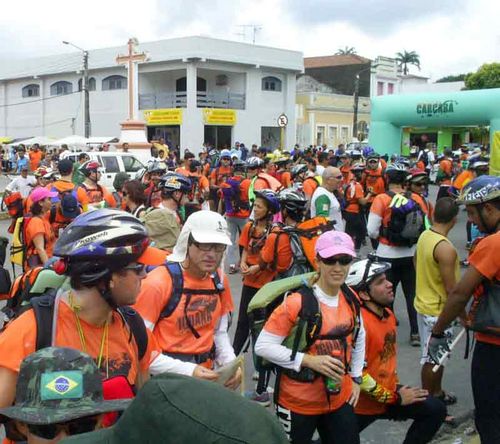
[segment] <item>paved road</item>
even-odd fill
[[[411,347],[408,342],[409,338],[409,327],[403,295],[398,287],[395,305],[395,311],[400,323],[398,330],[398,370],[400,381],[405,384],[419,386],[420,380],[419,349]],[[450,413],[457,416],[464,415],[471,411],[473,407],[470,383],[470,361],[463,360],[464,352],[464,340],[458,346],[445,372],[444,383],[445,389],[456,394],[459,400],[457,405],[450,408]],[[403,442],[406,431],[409,426],[409,422],[402,423],[379,421],[367,428],[362,434],[362,443],[395,444]],[[466,256],[465,244],[466,240],[465,231],[466,216],[464,211],[459,212],[459,222],[450,235],[452,241],[458,249],[462,258]],[[236,274],[229,277],[237,314],[241,293],[241,275]],[[253,389],[254,383],[251,378],[253,371],[251,356],[247,353],[244,387],[248,390]],[[442,430],[448,433],[451,443],[459,431],[454,432],[447,427]],[[8,221],[0,221],[0,231],[2,235],[7,231]],[[0,175],[0,192],[5,187],[5,181]],[[431,187],[431,200],[435,199],[436,189]],[[236,323],[235,317],[230,332],[232,338]],[[361,254],[366,255],[368,249]],[[5,266],[10,268],[10,263]]]

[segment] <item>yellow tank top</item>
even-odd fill
[[[436,246],[443,241],[454,245],[444,236],[428,229],[422,233],[418,241],[416,249],[417,260],[416,267],[416,294],[414,303],[417,313],[434,316],[439,316],[445,304],[447,298],[447,294],[440,273],[438,264],[434,258],[434,251]],[[457,256],[455,266],[455,275],[457,282],[460,278],[460,271],[458,255]]]

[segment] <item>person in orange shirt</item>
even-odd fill
[[[189,215],[196,211],[203,209],[208,210],[209,208],[208,197],[209,199],[210,186],[208,178],[201,172],[202,167],[200,161],[193,158],[189,163],[189,170],[187,176],[192,181],[192,186],[191,191],[188,195],[188,202],[186,202],[184,206],[185,210],[185,218],[189,217]]]
[[[445,335],[445,331],[467,306],[472,296],[473,300],[469,314],[469,328],[475,331],[476,342],[471,365],[471,380],[475,411],[475,423],[482,443],[500,443],[500,340],[498,333],[500,326],[498,321],[496,305],[499,297],[500,265],[500,198],[500,176],[481,176],[466,184],[457,202],[465,205],[469,220],[483,233],[488,235],[479,241],[469,256],[469,266],[460,280],[449,294],[442,312],[433,328],[428,345],[428,354],[437,364],[449,347],[452,338]]]
[[[152,160],[147,165],[145,174],[142,180],[146,187],[144,192],[146,197],[146,208],[154,207],[158,207],[161,203],[162,199],[161,194],[160,180],[167,171],[167,165],[163,162],[156,160]]]
[[[316,428],[323,443],[335,442],[340,438],[343,444],[359,444],[359,434],[354,409],[358,401],[365,351],[365,332],[358,314],[356,297],[344,285],[351,264],[355,255],[354,244],[350,236],[342,232],[328,231],[319,236],[315,247],[318,274],[308,285],[287,296],[268,318],[255,344],[255,353],[278,366],[276,393],[277,398],[276,413],[292,443],[309,443]],[[291,349],[281,344],[297,324],[305,297],[316,299],[321,321],[318,331],[307,348],[294,354]]]
[[[214,168],[212,170],[209,177],[210,181],[210,207],[214,210],[218,209],[219,199],[219,191],[220,185],[228,179],[233,174],[231,162],[231,154],[229,150],[223,149],[220,154],[219,164]]]
[[[223,366],[236,358],[228,336],[229,318],[233,305],[229,281],[220,268],[224,252],[230,243],[226,222],[220,214],[210,211],[202,210],[194,213],[186,220],[173,251],[165,265],[153,269],[144,280],[135,308],[143,317],[148,330],[152,331],[169,365],[168,371],[192,376],[213,381],[218,379],[218,374],[213,371],[215,365]],[[241,383],[241,372],[239,368],[225,383],[226,387],[234,389]]]
[[[21,362],[27,356],[36,351],[37,347],[56,346],[73,348],[84,351],[96,362],[103,380],[113,379],[112,385],[119,384],[128,389],[139,389],[148,378],[152,363],[163,359],[153,336],[147,332],[139,315],[129,307],[119,309],[134,303],[138,294],[144,274],[144,264],[157,265],[165,261],[165,254],[148,247],[147,233],[141,223],[134,217],[118,210],[102,209],[80,215],[73,223],[71,230],[65,230],[55,245],[54,252],[60,259],[55,268],[70,279],[70,290],[59,289],[56,295],[46,295],[38,302],[31,300],[45,316],[36,317],[34,308],[29,309],[8,324],[0,336],[0,407],[9,407],[14,401],[16,384]],[[38,324],[44,320],[49,326]],[[49,334],[37,335],[42,330]]]
[[[342,185],[343,187],[349,184],[350,182],[353,178],[353,174],[351,171],[351,160],[348,154],[346,153],[345,153],[340,156],[340,160],[341,164],[339,167],[343,177],[342,181]]]
[[[395,299],[392,283],[387,279],[386,272],[392,267],[389,263],[379,262],[375,259],[369,258],[355,263],[350,268],[346,283],[357,292],[361,301],[361,313],[365,330],[365,361],[359,401],[355,408],[360,432],[378,419],[401,420],[410,419],[414,420],[405,437],[404,443],[429,443],[445,420],[446,408],[443,402],[429,395],[427,390],[400,385],[397,374],[397,363],[396,318],[390,307]]]
[[[105,207],[112,208],[116,207],[116,201],[111,193],[104,187],[98,183],[101,176],[100,165],[98,162],[90,160],[82,165],[80,168],[85,177],[85,179],[81,185],[77,188],[77,199],[82,205],[83,211],[86,211],[90,209],[103,208]]]
[[[382,165],[380,156],[376,153],[371,153],[367,159],[367,167],[363,175],[361,182],[366,193],[370,193],[368,200],[368,205],[367,209],[369,212],[369,207],[376,196],[385,192],[386,188],[386,184],[384,178],[384,169]]]
[[[362,177],[362,174],[365,169],[365,165],[362,163],[355,163],[351,168],[353,176],[348,184],[344,189],[345,208],[343,214],[346,222],[344,231],[354,239],[356,251],[359,251],[366,238],[366,221],[363,207],[367,204],[368,200],[365,196],[363,188],[360,182]],[[371,196],[369,192],[367,196]]]
[[[416,194],[420,197],[422,202],[427,209],[427,216],[426,227],[429,227],[432,223],[434,208],[431,202],[426,199],[427,190],[429,181],[429,177],[425,170],[414,168],[409,170],[408,181],[408,188],[411,192]]]
[[[31,192],[30,199],[32,203],[30,208],[31,218],[26,218],[24,223],[26,252],[24,271],[46,263],[52,256],[55,238],[49,222],[47,216],[52,205],[51,199],[57,196],[57,193],[51,192],[40,186]]]
[[[293,187],[302,191],[305,195],[309,202],[316,189],[320,184],[318,180],[315,176],[309,175],[309,171],[306,164],[297,164],[291,168],[291,175],[293,183]]]
[[[29,152],[29,157],[30,171],[32,171],[33,172],[37,170],[40,165],[43,155],[43,154],[38,144],[34,144],[31,148]]]
[[[453,152],[448,148],[444,150],[444,158],[439,161],[439,167],[437,175],[436,180],[440,187],[437,196],[436,200],[442,197],[448,197],[449,193],[448,191],[451,185],[451,181],[453,174],[453,164],[451,158]]]

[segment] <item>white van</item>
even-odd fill
[[[143,164],[133,153],[113,152],[101,152],[89,151],[84,153],[88,155],[90,159],[99,162],[104,171],[101,177],[100,184],[107,187],[109,190],[114,191],[113,186],[113,182],[117,172],[126,172],[132,180],[135,176],[136,172],[145,167]],[[81,152],[76,152],[66,151],[61,154],[61,159],[68,158],[73,162],[76,162]]]

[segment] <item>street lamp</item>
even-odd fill
[[[91,134],[90,110],[89,107],[89,84],[88,61],[88,52],[80,47],[70,42],[66,41],[62,41],[63,44],[71,46],[81,51],[83,55],[83,83],[82,88],[84,92],[84,134],[85,138],[89,138]]]
[[[379,65],[370,65],[370,66],[359,71],[355,74],[354,93],[354,101],[353,124],[353,132],[352,136],[357,138],[358,115],[359,97],[359,88],[360,74],[366,71],[376,67]]]

